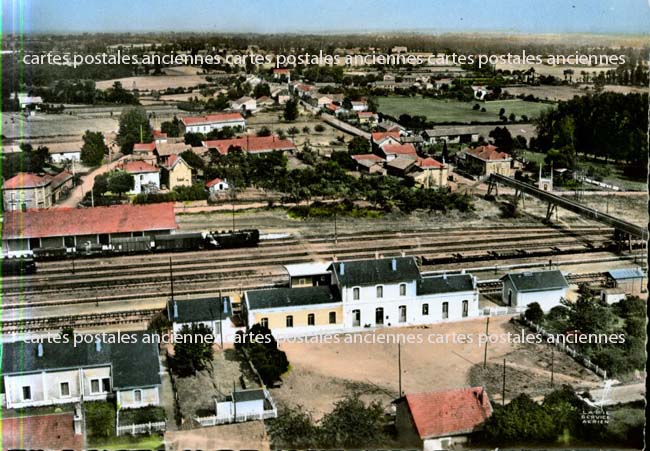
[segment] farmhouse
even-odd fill
[[[128,205],[89,208],[81,210],[69,208],[61,208],[45,210],[7,211],[3,214],[3,234],[2,239],[3,255],[21,255],[37,248],[64,248],[81,247],[87,243],[108,245],[112,238],[120,238],[136,236],[149,236],[168,233],[178,228],[175,217],[173,203],[161,203],[140,206]]]
[[[358,122],[361,124],[375,124],[379,121],[379,117],[376,113],[365,111],[359,111],[358,113],[357,111]]]
[[[186,117],[181,118],[181,134],[190,133],[201,133],[206,134],[214,130],[220,130],[227,127],[237,130],[243,130],[246,126],[246,122],[239,112],[235,113],[223,113],[204,116]]]
[[[352,158],[355,162],[357,171],[371,174],[375,173],[385,175],[386,171],[384,167],[385,160],[379,156],[374,154],[360,154],[358,155],[352,155],[351,159]]]
[[[401,135],[399,131],[393,131],[389,132],[375,132],[371,134],[373,149],[376,150],[388,144],[400,144],[400,137]]]
[[[67,195],[73,184],[73,175],[67,171],[64,171],[54,176],[47,174],[42,176],[34,173],[19,173],[4,182],[2,187],[3,195],[3,202],[4,210],[8,211],[36,209],[45,209],[50,207],[56,203],[61,197]]]
[[[160,176],[159,169],[144,161],[129,161],[119,166],[119,167],[128,173],[133,175],[134,179],[134,187],[130,192],[130,194],[150,193],[157,192],[160,188]]]
[[[207,149],[216,149],[220,154],[225,155],[230,151],[237,148],[245,152],[253,154],[260,153],[267,153],[277,151],[291,151],[295,150],[295,145],[291,140],[285,139],[281,139],[275,135],[262,137],[246,135],[245,137],[219,140],[213,140],[203,141],[203,146]]]
[[[558,270],[551,270],[547,271],[542,271],[515,273],[510,273],[500,278],[503,282],[502,295],[502,299],[505,304],[510,307],[519,307],[524,308],[535,302],[539,304],[543,311],[547,311],[556,306],[561,305],[560,300],[566,297],[567,290],[569,285],[562,273]]]
[[[41,343],[16,342],[4,344],[2,361],[6,408],[16,408],[73,403],[82,401],[106,400],[109,395],[116,395],[117,404],[125,409],[160,404],[159,387],[161,383],[157,344],[143,339],[146,333],[134,333],[136,340],[130,342],[118,341],[117,337],[98,339],[93,343],[57,343],[45,341]]]
[[[506,176],[511,176],[511,169],[512,159],[510,155],[504,152],[500,152],[494,145],[485,145],[470,149],[464,149],[461,153],[460,159],[464,159],[464,167],[469,172],[481,176],[488,176],[494,173]]]
[[[433,129],[426,129],[422,134],[424,141],[429,144],[435,144],[445,142],[449,144],[456,143],[464,144],[478,141],[480,135],[470,127],[437,127]]]
[[[304,286],[249,291],[244,294],[243,312],[249,326],[259,322],[268,327],[278,336],[303,335],[327,332],[359,330],[363,327],[383,327],[425,324],[449,320],[458,320],[478,315],[478,295],[475,278],[468,274],[445,275],[432,277],[422,277],[414,257],[396,257],[331,263],[328,268],[331,285],[309,285],[309,280],[313,281],[323,275],[321,265],[314,266],[312,275],[308,267],[299,277],[304,279]]]
[[[172,154],[167,158],[162,166],[162,170],[161,181],[169,190],[173,190],[177,186],[192,186],[192,169],[180,155]]]
[[[409,176],[415,180],[416,184],[425,188],[442,187],[446,187],[448,179],[448,168],[445,164],[441,163],[434,159],[429,157],[430,158],[418,158],[418,159]]]
[[[240,111],[244,113],[255,113],[257,110],[257,101],[251,97],[245,96],[231,102],[231,109],[236,111]]]
[[[384,143],[378,148],[377,153],[388,162],[395,159],[399,157],[405,158],[406,157],[416,160],[418,158],[416,149],[413,144],[389,143]]]
[[[453,449],[466,443],[471,433],[479,429],[482,425],[492,414],[492,407],[486,392],[482,387],[465,388],[424,393],[408,394],[393,402],[396,406],[396,427],[400,444],[406,447],[417,447],[427,451]]]
[[[217,342],[223,332],[224,340],[233,341],[236,330],[231,321],[232,313],[231,298],[226,296],[221,298],[218,297],[186,300],[177,300],[169,301],[167,305],[167,316],[172,323],[174,333],[179,333],[184,326],[190,326],[193,324],[202,324],[208,327],[215,338]]]
[[[81,155],[81,149],[83,145],[83,142],[63,142],[59,143],[49,143],[44,145],[48,150],[53,163],[59,163],[75,161],[80,161]]]

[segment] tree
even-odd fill
[[[370,153],[370,144],[368,139],[358,136],[354,136],[348,144],[348,152],[350,155],[365,154]]]
[[[494,140],[494,145],[501,150],[508,152],[513,148],[514,143],[511,135],[507,127],[497,127],[489,133],[489,137]]]
[[[213,356],[213,346],[215,337],[213,335],[211,329],[204,324],[196,323],[183,326],[179,333],[184,339],[176,342],[174,346],[174,354],[172,364],[172,370],[181,377],[191,376],[205,369],[211,364]]]
[[[93,188],[92,188],[94,196],[99,197],[109,190],[108,187],[108,174],[100,174],[94,177],[94,181]]]
[[[236,346],[253,364],[258,371],[264,383],[268,386],[273,386],[289,368],[289,363],[285,353],[277,348],[277,343],[270,330],[266,327],[259,324],[255,324],[244,334],[240,334],[236,342]]]
[[[536,324],[538,324],[542,321],[544,317],[544,313],[539,303],[535,302],[529,304],[524,314],[526,319]]]
[[[386,423],[384,410],[380,403],[375,401],[367,405],[354,394],[335,403],[334,409],[323,417],[321,424],[322,445],[327,447],[358,448],[375,445],[383,445],[387,438],[385,432]]]
[[[554,419],[538,404],[525,394],[521,394],[505,406],[494,406],[493,414],[484,424],[482,437],[485,442],[492,444],[505,445],[528,444],[546,443],[553,440],[557,437],[554,425]]]
[[[145,109],[141,107],[127,107],[121,113],[119,121],[119,127],[117,141],[121,148],[122,154],[131,154],[133,150],[133,144],[141,142],[151,142],[153,139],[152,129]]]
[[[314,130],[318,133],[323,133],[321,132],[325,131],[325,127],[322,124],[318,123],[320,124],[315,125]]]
[[[255,87],[253,91],[253,94],[255,98],[259,98],[265,96],[269,97],[271,96],[271,92],[270,87],[267,83],[260,83],[255,86]]]
[[[258,130],[256,134],[258,137],[262,137],[271,136],[272,132],[271,131],[268,127],[264,126]]]
[[[305,134],[310,134],[310,130],[311,131],[309,127],[308,126],[304,126],[306,127],[303,127],[302,132]]]
[[[284,110],[283,116],[285,120],[290,122],[294,121],[298,118],[299,114],[298,107],[298,101],[294,99],[291,99],[286,102]]]
[[[268,422],[269,431],[273,444],[273,449],[290,448],[305,449],[317,447],[318,437],[318,429],[313,423],[312,419],[302,406],[284,409],[278,417]]]
[[[296,127],[290,127],[287,131],[287,132],[292,138],[300,132],[300,130]]]
[[[193,147],[202,147],[202,142],[205,138],[205,137],[202,133],[187,132],[184,136],[184,143],[189,145]]]
[[[173,121],[168,121],[162,122],[161,127],[161,132],[167,134],[168,137],[180,137],[180,121],[175,115],[172,120]]]
[[[133,175],[127,172],[123,171],[115,171],[109,176],[108,181],[108,191],[117,194],[120,196],[127,192],[131,191],[134,187],[135,183]]]
[[[205,169],[205,163],[203,159],[191,150],[187,150],[179,154],[183,159],[191,168],[198,169]]]
[[[83,145],[81,149],[81,160],[85,165],[93,167],[100,165],[104,157],[108,152],[108,148],[105,143],[103,134],[100,132],[92,132],[87,129],[83,136]]]

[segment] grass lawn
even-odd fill
[[[380,112],[398,118],[401,114],[420,115],[426,116],[430,121],[439,122],[490,122],[499,121],[499,110],[504,107],[506,118],[513,112],[519,121],[522,115],[527,115],[529,119],[536,117],[542,111],[552,106],[546,103],[526,102],[522,100],[509,100],[482,102],[461,102],[456,100],[415,97],[390,96],[378,98]],[[473,105],[478,104],[487,111],[473,110]]]
[[[163,438],[161,435],[141,436],[128,436],[114,437],[100,441],[92,441],[89,443],[89,447],[105,450],[111,450],[138,449],[155,450],[164,446]]]

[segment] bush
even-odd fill
[[[535,302],[529,305],[524,314],[525,318],[529,321],[538,324],[542,321],[544,317],[544,313],[539,303]]]
[[[249,329],[245,335],[240,332],[235,342],[235,346],[251,363],[257,370],[264,384],[272,387],[289,368],[289,363],[285,353],[277,348],[277,343],[269,328],[256,324]],[[249,340],[248,337],[255,337]]]
[[[120,410],[120,425],[142,424],[152,422],[152,423],[157,422],[165,421],[166,417],[164,408],[157,406],[147,406],[142,408],[124,409]]]
[[[207,200],[209,195],[209,194],[201,184],[195,184],[191,186],[179,186],[174,188],[174,190],[168,193],[144,193],[136,195],[133,199],[133,204],[146,204],[166,202],[175,202],[190,201]]]
[[[112,403],[99,401],[95,402],[87,402],[84,404],[85,410],[87,432],[90,437],[95,438],[102,438],[114,436],[115,428],[116,412],[115,407]]]

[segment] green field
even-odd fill
[[[460,122],[464,123],[477,122],[492,122],[499,121],[499,112],[501,108],[505,109],[506,118],[513,112],[519,121],[522,115],[527,115],[530,120],[535,117],[542,111],[551,107],[549,103],[526,102],[522,100],[507,100],[483,102],[461,102],[456,100],[415,97],[390,96],[378,98],[380,112],[398,118],[402,114],[408,114],[412,116],[425,116],[432,122]],[[487,111],[483,112],[471,109],[477,103]]]

